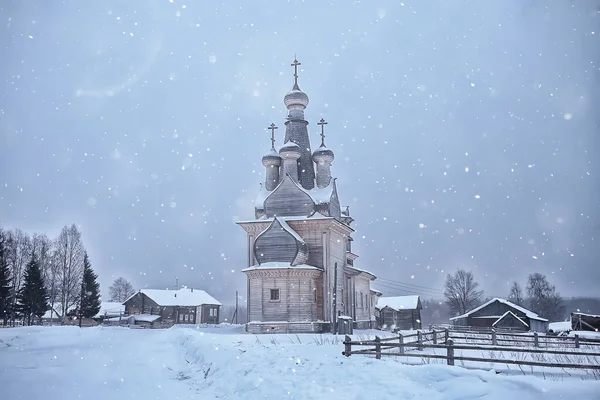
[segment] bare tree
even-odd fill
[[[557,321],[562,320],[565,309],[560,294],[556,292],[556,288],[548,282],[545,275],[538,273],[529,274],[527,288],[526,288],[530,303],[530,309],[544,318]]]
[[[521,306],[525,305],[524,304],[523,291],[520,285],[516,281],[512,284],[509,295],[509,300],[515,304]]]
[[[79,301],[83,270],[83,261],[85,250],[81,238],[81,234],[74,224],[69,227],[64,226],[56,242],[56,254],[55,261],[57,264],[57,290],[58,298],[61,304],[61,316],[64,318],[74,305]]]
[[[6,244],[7,250],[7,258],[12,277],[11,300],[11,321],[14,322],[16,316],[14,312],[16,303],[17,295],[22,286],[22,280],[25,266],[31,258],[32,253],[31,240],[29,236],[19,229],[8,232]]]
[[[446,301],[453,315],[459,315],[463,314],[480,303],[483,292],[484,291],[478,290],[479,285],[474,279],[472,272],[460,269],[453,274],[455,275],[448,274],[445,283],[444,294],[446,298]]]
[[[135,291],[131,283],[124,278],[120,277],[115,279],[112,285],[109,287],[110,301],[114,302],[118,302],[122,303],[129,297],[135,293]]]
[[[32,239],[32,251],[39,263],[42,271],[42,275],[48,298],[48,303],[50,307],[50,319],[53,320],[55,312],[54,308],[58,298],[59,275],[59,271],[57,259],[57,254],[56,250],[57,244],[57,240],[50,240],[45,234],[33,234]]]

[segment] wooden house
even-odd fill
[[[341,206],[335,179],[331,176],[331,167],[334,160],[334,152],[325,146],[324,120],[320,120],[321,144],[313,153],[304,113],[309,101],[308,96],[298,86],[298,77],[295,73],[294,87],[284,96],[284,103],[288,111],[283,144],[277,151],[275,147],[275,125],[271,124],[271,149],[261,158],[265,170],[265,179],[254,205],[254,219],[236,222],[245,230],[247,247],[247,265],[242,271],[247,275],[248,323],[245,330],[251,333],[268,333],[335,332],[339,326],[339,320],[356,328],[368,328],[374,325],[374,306],[376,294],[369,288],[375,276],[356,265],[357,256],[351,249],[353,229],[349,209]]]
[[[160,316],[160,323],[168,325],[177,324],[218,324],[221,303],[216,300],[205,291],[191,288],[185,288],[176,290],[142,289],[123,302],[125,309],[125,313],[130,316],[138,314]],[[149,322],[156,323],[155,320],[150,321],[140,320],[141,323]]]
[[[500,329],[520,331],[547,332],[549,328],[548,320],[540,317],[535,313],[525,308],[500,298],[494,298],[480,306],[462,315],[450,318],[450,320],[454,326],[459,327],[485,328],[488,329],[495,328]]]
[[[571,315],[571,329],[579,331],[587,331],[600,332],[600,315],[595,315],[578,312],[572,312]]]
[[[381,297],[377,299],[376,311],[377,325],[378,329],[391,330],[414,330],[422,328],[421,312],[422,308],[420,297],[416,295],[411,296]]]

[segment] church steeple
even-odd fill
[[[298,81],[298,67],[302,64],[295,59],[291,65],[294,69],[294,84],[292,90],[285,95],[284,99],[284,103],[288,111],[287,121],[285,122],[286,130],[284,143],[293,142],[299,146],[300,154],[298,161],[298,181],[304,189],[311,190],[314,186],[315,173],[311,155],[310,144],[307,127],[308,123],[304,118],[304,112],[309,102],[308,96],[299,88]]]

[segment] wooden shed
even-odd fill
[[[377,299],[376,314],[377,325],[379,329],[390,330],[410,330],[421,329],[422,325],[421,314],[422,305],[419,296],[412,296],[380,297]]]
[[[490,329],[494,328],[519,331],[547,332],[549,327],[548,320],[540,317],[532,311],[501,298],[493,298],[482,305],[462,315],[457,316],[450,319],[455,327],[464,327]]]
[[[143,314],[160,316],[161,323],[166,325],[179,324],[218,324],[221,304],[205,291],[191,288],[185,288],[176,290],[142,289],[123,302],[125,306],[125,313],[128,315],[136,315]]]
[[[589,331],[600,332],[600,315],[595,315],[578,312],[572,312],[571,315],[571,326],[573,330],[582,331]]]

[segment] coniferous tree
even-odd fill
[[[49,308],[47,300],[48,296],[44,284],[41,269],[39,263],[33,255],[25,270],[23,287],[18,291],[17,298],[16,312],[21,317],[30,325],[37,319],[40,319]]]
[[[101,308],[100,293],[100,287],[97,281],[98,276],[93,270],[90,263],[87,251],[84,255],[84,265],[82,289],[82,299],[80,303],[80,308],[81,316],[87,318],[91,318],[98,314]]]
[[[0,228],[0,321],[3,325],[7,325],[11,314],[10,310],[11,300],[11,290],[12,286],[11,281],[12,281],[10,268],[8,263],[6,247],[6,238],[4,233]]]

